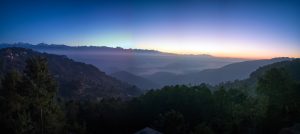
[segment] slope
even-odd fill
[[[20,71],[24,70],[26,58],[27,59],[31,57],[38,56],[47,58],[48,60],[49,71],[58,82],[60,89],[59,94],[65,98],[80,99],[86,98],[90,99],[94,99],[106,97],[121,97],[123,98],[133,96],[139,94],[140,92],[137,88],[131,85],[122,82],[105,74],[105,73],[100,71],[95,67],[91,65],[79,62],[74,61],[62,55],[57,55],[44,53],[40,53],[29,49],[21,48],[7,48],[3,49],[0,49],[0,76],[2,76],[10,70],[12,69],[16,69]]]
[[[132,85],[136,85],[138,87],[142,89],[146,89],[157,88],[158,86],[157,84],[149,80],[144,78],[130,73],[125,71],[118,71],[120,72],[116,72],[111,74],[110,75],[118,79],[128,83]]]

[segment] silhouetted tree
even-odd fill
[[[34,126],[31,133],[37,133],[41,134],[48,133],[61,133],[63,126],[63,114],[56,102],[56,98],[57,86],[51,75],[49,74],[47,62],[46,58],[38,57],[33,57],[26,61],[27,65],[24,71],[23,83],[22,85],[24,98],[25,96],[28,101],[29,108],[28,110],[30,114]]]
[[[16,134],[23,133],[29,133],[33,126],[31,126],[31,120],[30,116],[26,110],[28,108],[28,104],[24,97],[20,94],[22,91],[22,87],[20,86],[22,81],[21,78],[21,74],[15,70],[10,71],[12,72],[7,73],[2,81],[2,84],[0,96],[0,107],[1,112],[0,117],[0,122],[1,132],[8,133]]]

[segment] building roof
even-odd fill
[[[134,133],[135,134],[162,134],[162,133],[158,131],[148,127],[146,127]]]

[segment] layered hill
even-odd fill
[[[258,60],[246,61],[229,64],[219,68],[213,69],[208,69],[196,72],[179,75],[174,74],[166,72],[159,72],[154,74],[148,75],[144,75],[144,77],[148,79],[161,85],[166,85],[187,84],[195,84],[206,83],[214,85],[217,84],[224,82],[237,80],[241,80],[249,78],[250,74],[259,68],[273,63],[292,60],[291,58],[274,58],[272,59]]]
[[[183,77],[183,81],[186,83],[188,82],[195,83],[199,83],[203,82],[211,84],[217,84],[222,82],[238,80],[242,80],[248,78],[249,78],[250,74],[256,70],[257,69],[264,66],[278,62],[284,61],[291,60],[290,58],[272,58],[274,59],[257,60],[247,61],[230,64],[220,68],[216,69],[210,69],[204,70],[198,73],[188,74]]]
[[[300,59],[298,58],[294,59],[285,61],[278,62],[264,66],[259,68],[255,71],[250,74],[250,78],[247,80],[257,81],[266,71],[271,69],[274,68],[283,69],[287,71],[285,72],[288,72],[292,79],[296,81],[300,81]]]
[[[295,59],[287,60],[263,66],[254,71],[250,74],[249,78],[242,80],[226,82],[227,83],[222,83],[214,87],[216,89],[220,88],[222,85],[222,87],[226,87],[227,89],[234,88],[238,88],[255,92],[255,88],[256,90],[258,80],[269,70],[275,68],[280,69],[284,69],[286,73],[287,72],[290,77],[291,75],[291,79],[297,82],[300,82],[300,59],[298,58]]]
[[[74,61],[75,60],[70,59],[63,55],[57,55],[37,52],[30,49],[20,48],[13,47],[15,48],[8,48],[0,49],[0,76],[2,76],[10,70],[12,69],[16,69],[20,71],[24,70],[26,58],[27,59],[31,57],[38,56],[44,57],[48,59],[48,63],[49,71],[58,82],[59,88],[59,94],[63,97],[73,99],[100,99],[106,97],[119,97],[124,98],[137,95],[140,93],[140,90],[136,87],[123,82],[107,75],[92,65]]]
[[[110,75],[118,79],[128,83],[132,85],[136,85],[138,87],[142,89],[147,89],[158,88],[159,86],[159,85],[149,80],[144,78],[130,73],[125,71],[118,71],[120,72],[116,72],[111,74]]]

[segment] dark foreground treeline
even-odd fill
[[[49,74],[47,67],[47,61],[42,58],[32,58],[27,61],[26,69],[22,72],[12,71],[6,74],[1,82],[0,99],[0,133],[17,134],[23,133],[27,134],[60,134],[58,133],[73,134],[89,133],[96,134],[128,134],[133,133],[145,127],[150,127],[166,134],[238,134],[242,133],[247,134],[266,134],[287,133],[295,131],[293,127],[300,123],[300,86],[299,82],[292,79],[287,71],[283,69],[270,69],[260,78],[254,90],[248,90],[242,87],[232,88],[221,86],[213,92],[204,84],[197,86],[168,86],[158,90],[150,91],[139,97],[124,101],[119,99],[91,100],[84,100],[78,101],[64,100],[56,95],[58,89],[54,80]]]

